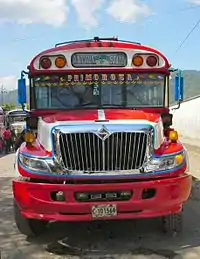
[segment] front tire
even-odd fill
[[[23,234],[29,237],[35,237],[41,235],[45,230],[48,223],[49,222],[44,220],[30,219],[24,218],[21,214],[20,210],[18,206],[14,200],[14,216],[16,225],[21,234]]]
[[[167,215],[162,217],[162,229],[165,234],[169,234],[180,233],[182,232],[183,222],[183,216],[181,211],[180,213]]]

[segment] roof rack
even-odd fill
[[[96,35],[93,39],[79,40],[73,41],[69,41],[58,43],[54,46],[56,47],[60,46],[65,45],[76,43],[80,43],[95,42],[103,40],[104,41],[118,41],[118,37],[115,37],[101,38],[97,36]],[[120,42],[131,43],[132,43],[136,44],[141,45],[140,43],[136,42],[121,40],[120,41]]]

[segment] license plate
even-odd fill
[[[117,206],[114,204],[108,204],[104,205],[98,205],[92,206],[91,213],[92,211],[92,217],[94,218],[111,217],[112,217],[117,215]]]

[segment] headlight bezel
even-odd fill
[[[174,171],[179,168],[181,168],[185,163],[188,169],[188,161],[187,152],[188,151],[184,150],[180,152],[173,155],[169,154],[170,155],[160,156],[153,156],[144,164],[140,170],[140,173],[148,174],[150,175],[151,174]],[[50,174],[63,175],[64,175],[69,172],[58,163],[54,158],[50,158],[32,157],[19,152],[18,156],[18,160],[22,167],[34,173],[38,173],[50,175]],[[181,155],[182,159],[180,161],[180,157]],[[177,161],[177,158],[179,158],[179,161]]]
[[[187,152],[184,150],[180,152],[172,155],[171,154],[163,156],[154,156],[152,157],[143,165],[142,170],[145,173],[154,173],[158,172],[174,170],[177,168],[180,168],[185,162],[187,165]]]
[[[53,174],[51,173],[61,174],[63,173],[63,169],[52,159],[50,158],[40,158],[28,156],[22,153],[19,153],[18,156],[18,160],[21,165],[28,170],[36,173],[37,172],[45,174]],[[39,164],[42,165],[44,166],[39,166]]]

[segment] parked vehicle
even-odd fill
[[[4,123],[6,127],[8,126],[13,128],[17,137],[19,136],[22,131],[23,131],[26,126],[26,119],[29,114],[29,112],[28,110],[24,110],[17,109],[9,111],[5,114],[5,121]]]
[[[13,181],[13,186],[15,221],[22,234],[29,235],[39,235],[46,227],[49,221],[77,221],[112,220],[159,217],[162,219],[162,229],[166,232],[181,231],[182,213],[183,205],[187,200],[190,194],[192,180],[188,170],[188,160],[187,152],[178,137],[177,131],[172,127],[173,119],[169,109],[169,82],[171,73],[176,73],[174,87],[176,100],[179,107],[183,97],[183,78],[180,71],[172,68],[164,54],[153,48],[132,42],[122,41],[115,38],[101,38],[95,37],[94,39],[63,43],[36,55],[30,63],[28,72],[22,72],[18,85],[19,101],[23,107],[26,102],[26,87],[25,76],[28,75],[30,88],[30,116],[27,121],[27,131],[24,136],[25,141],[17,151],[15,168],[19,177]]]

